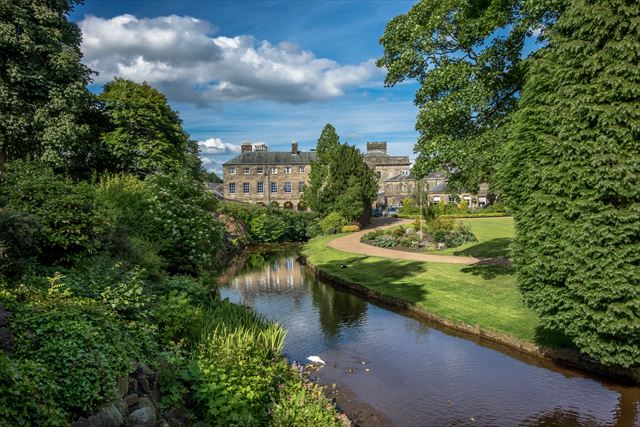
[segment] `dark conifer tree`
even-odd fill
[[[520,110],[515,117],[502,178],[506,199],[515,211],[517,233],[512,254],[518,270],[518,279],[526,304],[539,313],[543,326],[568,334],[582,352],[606,364],[629,366],[640,364],[640,11],[637,0],[573,0],[551,32],[548,47],[541,51],[529,70],[520,103]]]

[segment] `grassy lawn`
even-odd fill
[[[304,253],[312,264],[328,273],[346,280],[360,284],[379,293],[407,301],[429,312],[454,321],[480,326],[493,331],[510,335],[523,340],[535,342],[537,328],[539,323],[536,315],[522,304],[511,266],[481,265],[470,266],[439,263],[428,263],[371,257],[343,252],[328,247],[327,242],[338,236],[322,236],[312,240],[305,246]],[[340,264],[346,264],[348,268],[340,268]]]
[[[508,257],[508,247],[515,234],[514,220],[510,217],[498,217],[494,218],[468,218],[459,220],[467,224],[478,240],[457,247],[440,250],[430,251],[428,253],[439,254],[469,256],[484,258],[504,258]]]

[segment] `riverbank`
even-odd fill
[[[331,241],[342,235],[316,237],[305,245],[303,252],[307,266],[321,279],[355,291],[373,300],[411,311],[421,317],[451,329],[476,336],[531,356],[550,359],[606,375],[626,378],[640,384],[640,370],[603,366],[580,354],[572,348],[569,340],[541,328],[537,316],[522,304],[515,280],[514,271],[510,265],[497,265],[480,261],[470,265],[463,265],[393,259],[355,254],[331,248]]]

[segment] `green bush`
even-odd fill
[[[234,202],[221,202],[219,210],[220,212],[243,222],[251,230],[253,220],[258,217],[265,216],[277,218],[272,221],[277,221],[279,229],[280,223],[284,224],[284,229],[278,238],[273,241],[274,237],[271,233],[261,230],[256,233],[251,232],[251,237],[259,243],[264,242],[298,242],[305,241],[310,236],[315,236],[312,229],[317,217],[316,213],[306,212],[300,212],[252,204],[245,204]],[[258,223],[265,223],[265,218],[257,220]],[[256,225],[261,228],[261,224]],[[270,240],[264,240],[265,237]]]
[[[443,217],[437,217],[436,219],[426,222],[423,226],[423,231],[430,236],[433,241],[439,243],[443,243],[448,247],[455,247],[465,243],[475,241],[477,240],[467,225],[459,221]]]
[[[52,261],[63,259],[70,260],[74,255],[87,252],[95,252],[102,244],[102,239],[112,225],[112,220],[97,200],[94,187],[90,184],[84,182],[76,183],[61,175],[56,174],[49,168],[35,162],[17,161],[6,165],[6,169],[1,179],[0,196],[5,207],[30,214],[36,217],[41,226],[41,232],[36,234],[43,258]]]
[[[56,391],[56,384],[48,368],[40,362],[29,360],[13,360],[6,356],[4,352],[0,352],[0,426],[4,427],[15,426],[45,426],[50,427],[67,426],[66,414],[55,401]]]
[[[392,235],[384,234],[371,239],[371,243],[372,245],[385,248],[391,247],[395,247],[399,245],[399,241],[397,237]]]
[[[328,233],[328,229],[340,230],[343,226],[348,224],[347,219],[343,217],[343,216],[336,212],[331,212],[325,217],[318,221],[318,224],[323,233],[328,234],[334,234],[332,233]]]
[[[13,313],[10,326],[15,336],[15,347],[12,357],[17,364],[35,364],[42,367],[46,385],[51,391],[49,402],[67,413],[80,413],[92,410],[101,404],[113,400],[116,376],[129,372],[133,360],[148,361],[157,351],[155,343],[155,327],[145,322],[123,321],[115,311],[101,303],[89,298],[71,296],[71,290],[54,277],[49,286],[41,289],[38,285],[21,285],[14,288],[0,287],[0,303]]]
[[[0,274],[7,276],[17,276],[24,272],[29,265],[33,264],[41,253],[39,239],[42,229],[37,217],[21,212],[8,209],[0,208]]]
[[[99,190],[100,197],[111,210],[119,223],[128,230],[131,236],[153,243],[158,249],[158,253],[166,262],[166,268],[172,273],[194,273],[210,269],[215,266],[218,254],[222,247],[221,226],[213,216],[213,211],[217,205],[217,201],[204,188],[201,184],[185,174],[163,175],[158,174],[149,176],[143,181],[130,175],[123,174],[102,179]],[[138,249],[147,249],[146,255],[153,257],[148,245],[139,243]]]
[[[280,242],[285,232],[286,225],[281,217],[265,212],[253,217],[250,224],[250,231],[253,237],[260,242],[271,243]]]
[[[341,228],[341,232],[343,233],[354,232],[360,231],[360,227],[357,225],[346,225]]]

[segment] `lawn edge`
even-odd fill
[[[574,349],[546,347],[540,346],[532,342],[519,339],[507,334],[499,333],[477,325],[472,325],[450,320],[442,316],[435,314],[399,298],[390,296],[371,289],[365,284],[350,281],[330,273],[310,262],[307,255],[304,253],[299,256],[299,261],[320,280],[354,292],[362,296],[366,299],[408,311],[420,318],[461,334],[478,338],[496,346],[513,350],[523,355],[558,363],[619,380],[630,381],[640,385],[640,367],[625,368],[618,366],[606,366],[599,363]]]

